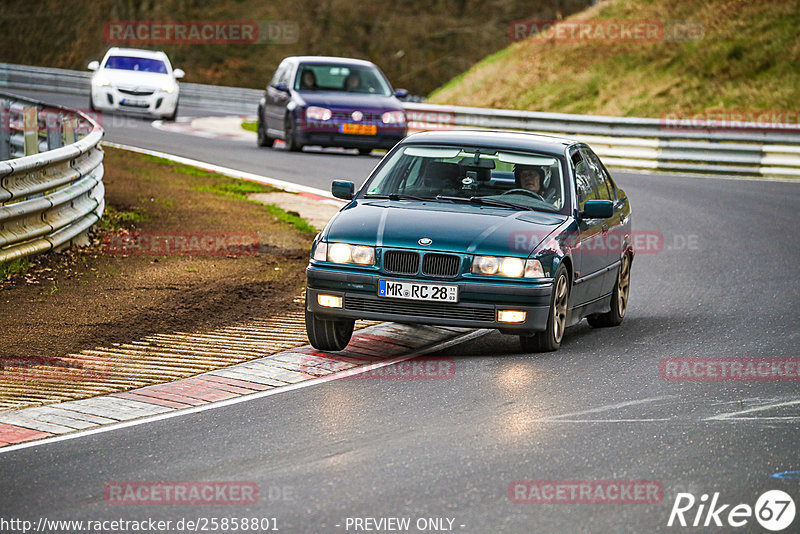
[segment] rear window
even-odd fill
[[[110,56],[105,63],[104,68],[113,69],[146,72],[165,74],[168,72],[164,62],[157,59],[126,56]]]

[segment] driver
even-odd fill
[[[545,189],[544,182],[545,174],[542,168],[538,166],[517,164],[514,169],[514,174],[517,187],[529,190],[543,197],[545,196]]]

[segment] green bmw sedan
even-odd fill
[[[523,351],[551,351],[559,348],[566,328],[586,318],[592,327],[618,326],[622,321],[628,305],[630,270],[634,253],[631,239],[630,202],[595,153],[585,144],[557,137],[511,132],[463,130],[419,133],[407,137],[388,153],[357,192],[352,181],[333,181],[332,194],[349,201],[315,238],[307,271],[306,326],[310,343],[320,351],[344,350],[351,338],[355,319],[362,319],[494,329],[520,337]]]

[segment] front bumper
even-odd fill
[[[325,268],[309,265],[306,271],[308,283],[306,294],[306,303],[308,311],[327,317],[393,321],[403,323],[419,323],[433,325],[499,329],[505,333],[526,335],[546,329],[552,290],[552,281],[538,284],[501,282],[497,283],[457,280],[410,279],[386,275]],[[376,296],[379,279],[451,284],[459,285],[459,301],[455,303],[443,303],[381,297]],[[498,310],[517,310],[526,312],[525,322],[517,323],[498,322],[497,315]],[[321,293],[343,297],[343,308],[331,308],[320,306],[316,297]]]
[[[93,86],[91,92],[92,103],[96,109],[108,111],[122,111],[128,113],[161,117],[168,117],[173,114],[178,103],[178,91],[168,93],[164,91],[156,90],[150,95],[132,95],[122,92],[113,86]]]
[[[377,125],[376,135],[345,134],[340,132],[340,124],[334,123],[324,123],[300,122],[297,126],[295,135],[298,142],[303,145],[313,145],[352,148],[379,148],[390,149],[407,136],[407,127],[403,126],[397,126]]]

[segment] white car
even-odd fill
[[[88,64],[89,70],[96,71],[91,81],[90,107],[94,110],[122,111],[146,114],[173,120],[177,115],[179,95],[179,86],[176,80],[183,77],[185,73],[180,69],[173,69],[165,53],[138,49],[113,47],[109,50],[101,62],[93,61]]]

